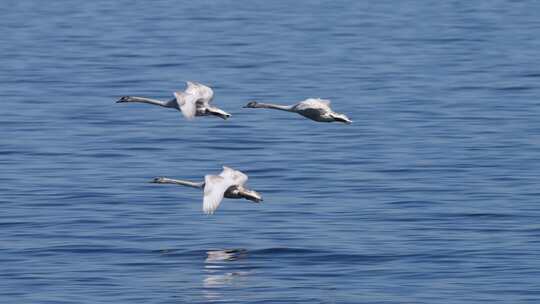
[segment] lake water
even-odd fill
[[[0,21],[1,42],[0,195],[0,299],[2,303],[538,303],[540,299],[540,18],[538,1],[322,1],[113,1],[4,1]],[[196,189],[147,183],[156,176],[201,180],[204,175],[218,173],[225,164],[249,173],[249,186],[264,194],[263,204],[226,199],[212,217],[202,214],[202,193]],[[183,90],[187,79],[213,86],[216,104],[233,115],[228,121],[209,116],[187,121],[178,111],[142,104],[114,104],[124,94],[169,100],[174,90]],[[355,122],[351,125],[316,123],[292,113],[242,108],[249,100],[293,103],[311,96],[332,99],[334,111],[346,113]]]

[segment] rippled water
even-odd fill
[[[540,296],[539,192],[540,146],[540,34],[539,3],[532,1],[383,1],[368,3],[357,1],[190,1],[113,1],[5,1],[0,20],[1,105],[0,132],[0,262],[0,300],[7,303],[489,303],[538,303]],[[218,172],[223,164],[248,172],[250,186],[264,194],[263,205],[226,199],[213,217],[201,213],[201,193],[195,189],[147,183],[154,175],[199,180],[205,174]],[[216,104],[234,115],[229,121],[207,117],[188,122],[176,111],[140,104],[114,104],[119,95],[136,95],[169,99],[189,79],[213,85]],[[331,98],[337,112],[346,112],[355,122],[351,125],[315,123],[290,113],[240,108],[251,99],[291,104],[308,97]]]

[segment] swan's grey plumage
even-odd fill
[[[236,199],[243,198],[257,203],[263,200],[261,195],[257,192],[246,187],[245,185],[248,179],[247,175],[239,171],[223,165],[223,171],[218,175],[206,175],[204,178],[204,182],[194,182],[163,177],[157,177],[153,179],[152,183],[174,184],[192,187],[202,189],[204,190],[203,203],[203,211],[207,214],[213,214],[220,204],[223,198],[229,198]]]
[[[340,122],[348,124],[353,122],[344,114],[338,113],[333,111],[330,106],[331,101],[329,100],[317,98],[310,98],[293,105],[280,105],[268,103],[263,103],[255,101],[250,102],[243,108],[266,108],[298,113],[299,114],[305,117],[318,122]]]
[[[185,91],[180,91],[174,92],[175,98],[167,102],[143,97],[129,96],[122,96],[116,103],[131,102],[139,102],[157,105],[170,108],[174,108],[180,111],[187,119],[191,119],[197,116],[202,116],[213,115],[225,119],[229,118],[232,115],[210,104],[213,99],[214,94],[212,89],[205,85],[191,81],[187,81]]]

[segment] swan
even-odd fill
[[[184,116],[188,119],[192,119],[196,116],[201,116],[214,115],[226,120],[232,115],[214,106],[210,105],[214,94],[212,89],[205,85],[191,81],[186,81],[186,88],[184,92],[179,91],[174,93],[175,98],[168,101],[162,101],[150,98],[131,96],[122,96],[116,103],[133,102],[137,102],[151,104],[169,108],[174,108],[181,111]]]
[[[254,101],[249,102],[244,108],[266,108],[298,113],[299,114],[305,117],[318,122],[341,122],[346,124],[350,124],[353,122],[344,114],[334,112],[330,107],[330,102],[332,101],[318,98],[310,98],[293,105],[279,105]]]
[[[213,214],[220,204],[223,198],[227,198],[238,199],[243,198],[258,203],[264,200],[258,192],[246,188],[245,185],[249,177],[242,172],[223,165],[223,171],[218,175],[206,175],[204,178],[204,182],[194,182],[190,181],[173,179],[165,177],[157,177],[152,180],[151,183],[170,184],[174,184],[197,188],[204,190],[203,203],[203,211],[207,214]]]

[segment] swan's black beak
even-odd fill
[[[118,101],[117,99],[116,103],[120,103],[127,102],[128,101],[128,97],[127,96],[122,96]]]
[[[257,102],[255,101],[251,101],[249,102],[244,106],[242,107],[245,108],[255,108],[257,104]]]
[[[160,183],[162,181],[162,177],[156,177],[154,178],[150,181],[147,183]]]

